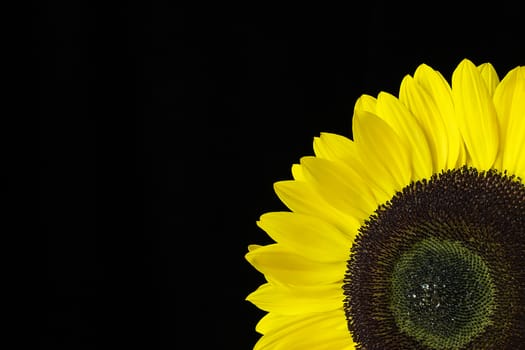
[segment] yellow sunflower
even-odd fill
[[[525,67],[515,67],[501,81],[490,63],[477,66],[465,59],[454,70],[450,85],[440,73],[425,65],[419,66],[413,76],[406,76],[401,83],[399,98],[382,91],[376,98],[364,94],[356,103],[353,118],[353,140],[335,134],[323,133],[313,141],[315,156],[305,157],[292,167],[293,180],[275,183],[275,192],[291,211],[263,214],[257,224],[277,243],[264,246],[250,245],[246,258],[268,281],[246,298],[267,313],[255,328],[262,335],[254,349],[520,349],[525,343],[525,184]]]

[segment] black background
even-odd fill
[[[353,105],[360,94],[397,93],[403,75],[412,74],[418,65],[425,62],[449,78],[455,66],[465,57],[477,63],[492,62],[501,76],[516,65],[525,65],[522,13],[520,2],[458,7],[405,7],[375,1],[349,6],[308,5],[228,4],[182,6],[160,2],[130,3],[117,7],[84,2],[64,3],[40,3],[33,5],[33,56],[39,64],[40,149],[41,227],[47,238],[44,278],[40,348],[97,349],[132,345],[152,349],[185,348],[250,349],[259,337],[253,329],[263,313],[243,299],[264,280],[243,258],[248,244],[271,242],[254,223],[262,213],[286,209],[273,193],[273,182],[291,178],[290,167],[304,155],[312,155],[312,139],[324,131],[350,136]]]

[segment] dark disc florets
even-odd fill
[[[517,349],[525,343],[525,186],[520,180],[494,170],[482,172],[466,167],[434,175],[431,179],[414,182],[395,195],[388,203],[380,206],[361,228],[351,251],[344,283],[345,309],[349,329],[359,349]]]

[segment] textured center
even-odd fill
[[[411,183],[378,208],[362,225],[350,251],[343,287],[345,297],[344,306],[348,327],[358,350],[382,349],[395,350],[418,350],[471,349],[482,350],[505,349],[522,349],[525,343],[525,186],[522,180],[494,170],[484,171],[464,167],[435,174],[431,178]]]
[[[391,309],[400,330],[417,339],[431,348],[440,349],[454,349],[461,348],[483,331],[490,321],[494,306],[494,288],[488,267],[478,255],[463,247],[460,243],[446,240],[438,240],[430,238],[415,244],[413,248],[404,254],[394,266],[391,290]]]

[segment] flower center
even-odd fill
[[[489,269],[481,257],[456,242],[429,238],[418,243],[410,250],[403,254],[394,267],[392,276],[391,297],[391,311],[400,330],[430,347],[436,348],[437,343],[441,349],[460,348],[482,332],[489,323],[494,307],[494,288]]]
[[[472,168],[464,167],[436,174],[432,178],[412,183],[399,192],[388,202],[378,208],[361,227],[351,250],[343,286],[345,297],[344,307],[350,332],[359,349],[510,349],[522,347],[525,341],[525,186],[521,180],[493,170],[481,172]]]

